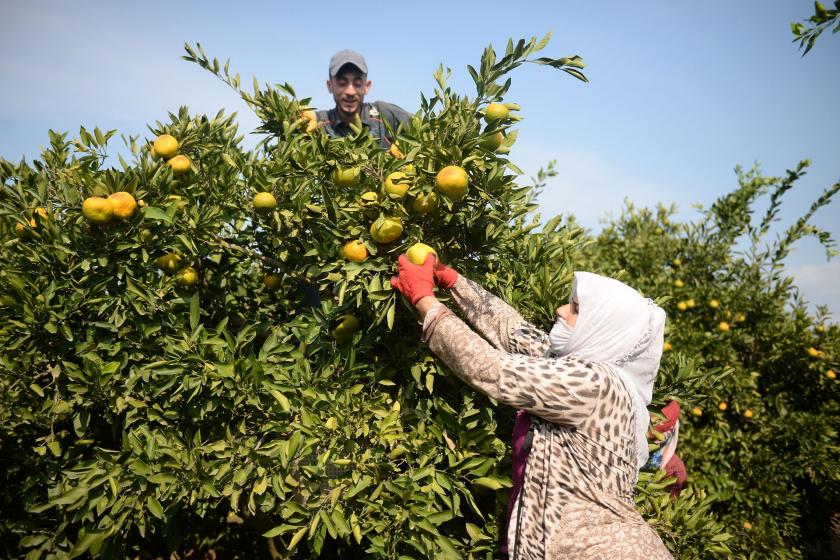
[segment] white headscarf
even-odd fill
[[[657,375],[663,347],[665,312],[649,299],[644,298],[634,289],[619,281],[588,272],[575,272],[570,300],[578,301],[579,313],[575,326],[571,328],[560,318],[550,334],[550,352],[554,355],[568,355],[604,364],[619,376],[630,395],[634,411],[637,452],[637,470],[643,467],[648,458],[647,430],[650,421],[647,406],[651,402],[653,385]]]

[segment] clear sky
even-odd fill
[[[507,39],[555,33],[545,54],[554,58],[579,53],[587,62],[588,85],[547,67],[526,66],[515,72],[507,99],[523,105],[519,139],[510,157],[530,175],[551,159],[557,159],[560,175],[552,180],[541,199],[543,216],[572,211],[584,225],[597,230],[600,217],[618,214],[626,197],[638,204],[677,203],[682,217],[694,216],[693,203],[708,204],[737,185],[732,168],[760,162],[766,174],[780,175],[806,157],[814,162],[808,175],[787,198],[781,225],[787,227],[827,187],[840,179],[840,70],[840,36],[826,33],[803,59],[792,39],[788,23],[811,16],[814,4],[809,0],[531,2],[279,2],[144,1],[140,2],[9,0],[0,2],[0,155],[11,160],[36,158],[51,129],[76,133],[80,125],[150,136],[146,126],[185,104],[194,112],[237,111],[242,132],[251,132],[258,121],[232,90],[195,65],[181,60],[183,42],[201,42],[208,55],[231,60],[231,69],[241,73],[246,84],[254,74],[262,82],[288,82],[322,108],[332,105],[325,87],[328,60],[335,51],[349,47],[365,54],[374,86],[368,99],[382,99],[416,111],[420,93],[433,90],[432,73],[440,62],[453,69],[453,86],[462,92],[473,92],[465,64],[477,65],[482,49],[490,42],[502,50]],[[816,242],[804,242],[787,261],[807,299],[840,313],[840,258],[828,262]],[[817,215],[816,223],[840,238],[840,203]]]

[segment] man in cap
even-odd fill
[[[342,50],[331,58],[329,66],[329,78],[326,83],[328,90],[334,97],[336,104],[335,108],[317,113],[318,122],[331,137],[343,137],[351,134],[350,124],[360,122],[362,126],[369,128],[373,137],[379,137],[381,148],[388,148],[393,141],[393,135],[387,129],[385,122],[395,133],[400,125],[410,120],[410,114],[396,105],[379,101],[365,104],[364,97],[371,89],[371,81],[367,78],[368,70],[364,57],[353,50]]]

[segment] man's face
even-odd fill
[[[327,82],[328,91],[332,94],[336,102],[336,105],[340,112],[346,116],[354,115],[360,111],[365,96],[370,89],[371,83],[364,74],[361,73],[358,68],[351,65],[347,65],[340,70],[338,74]]]

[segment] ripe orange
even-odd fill
[[[198,275],[197,270],[189,266],[182,269],[176,274],[175,279],[178,284],[186,287],[193,286],[197,283],[198,279]]]
[[[436,251],[428,245],[421,243],[414,243],[406,252],[406,256],[409,261],[416,265],[422,265],[425,261],[428,254],[432,253],[437,257]]]
[[[436,185],[437,189],[450,198],[454,200],[460,200],[467,192],[469,180],[466,170],[459,166],[451,165],[445,167],[438,172],[436,178]]]
[[[677,307],[679,311],[685,311],[688,307],[686,302],[685,301],[681,301],[677,303]]]
[[[666,341],[663,345],[663,351],[668,351],[672,350],[672,345],[670,342]]]
[[[719,308],[720,304],[719,300],[713,299],[711,300],[710,300],[708,304],[712,309],[716,309]]]
[[[360,328],[360,324],[357,318],[352,315],[344,315],[340,318],[340,322],[331,333],[333,337],[338,343],[342,343],[350,339]]]
[[[673,283],[674,287],[679,288],[685,287],[684,286],[684,281],[680,279],[676,279]]]
[[[277,205],[276,199],[271,192],[258,192],[253,198],[253,203],[255,210],[259,213],[267,213],[272,211]]]
[[[435,192],[431,192],[427,194],[420,194],[412,201],[412,210],[419,213],[430,213],[437,209],[439,202],[438,198]]]
[[[342,247],[342,255],[348,260],[352,262],[360,262],[365,260],[368,256],[368,251],[363,241],[359,240],[351,240]]]
[[[388,175],[384,183],[384,189],[391,199],[400,199],[404,197],[410,186],[410,179],[405,173],[398,171]]]
[[[403,227],[400,219],[395,217],[389,217],[381,216],[370,226],[370,235],[377,243],[389,243],[400,237],[403,231]]]
[[[812,357],[817,358],[821,356],[822,352],[813,347],[809,347],[807,350],[808,355]]]
[[[167,134],[163,134],[154,141],[153,148],[155,155],[162,158],[167,159],[173,156],[177,153],[179,147],[179,143],[177,139],[171,135]]]
[[[49,217],[48,211],[44,208],[42,207],[38,207],[35,209],[35,213],[43,219],[48,219]]]
[[[181,258],[177,253],[168,253],[157,258],[155,262],[160,269],[167,273],[177,272]]]
[[[373,191],[368,191],[359,196],[363,205],[367,206],[368,205],[372,205],[377,203],[379,198],[377,193]]]
[[[390,155],[396,159],[404,159],[405,156],[398,146],[398,143],[396,142],[392,143],[388,150],[389,155]]]
[[[685,301],[687,308],[694,308],[696,305],[696,303],[694,299],[692,297]]]
[[[722,411],[726,411],[728,407],[727,403],[725,402],[720,402],[718,408]]]
[[[349,187],[357,184],[360,179],[360,167],[353,167],[351,168],[335,168],[332,174],[333,183],[340,187]]]
[[[836,374],[833,370],[829,369],[825,374],[827,378],[833,380],[836,378]]]
[[[702,416],[702,409],[699,407],[696,406],[692,408],[692,413],[693,415],[698,417]]]
[[[316,111],[312,110],[304,110],[300,116],[306,121],[306,127],[305,132],[310,133],[314,131],[318,128],[318,124]]]
[[[281,275],[273,273],[267,273],[263,276],[262,281],[264,285],[267,289],[274,290],[278,289],[281,285],[282,279]]]
[[[19,239],[24,240],[31,238],[31,233],[25,225],[20,223],[15,223],[15,234]],[[30,219],[29,224],[32,228],[36,228],[37,226],[35,219]]]
[[[744,523],[743,521],[743,527],[745,530],[749,530],[752,529],[752,525],[749,521],[745,521]]]
[[[187,156],[183,155],[176,155],[167,161],[167,165],[171,168],[176,175],[185,173],[191,169],[191,161]]]
[[[487,107],[485,111],[485,119],[489,122],[505,119],[509,117],[509,109],[504,104],[498,103],[490,103]]]
[[[82,213],[89,222],[97,224],[107,224],[114,218],[114,209],[111,201],[101,197],[87,197],[83,202]]]
[[[718,326],[719,330],[723,332],[728,332],[730,329],[730,325],[726,322],[720,322]]]
[[[114,219],[122,220],[127,219],[133,215],[137,207],[137,203],[134,198],[130,193],[124,191],[120,191],[109,195],[108,199],[112,205]]]
[[[754,416],[753,412],[749,409],[747,409],[743,412],[743,416],[748,419],[753,417]]]

